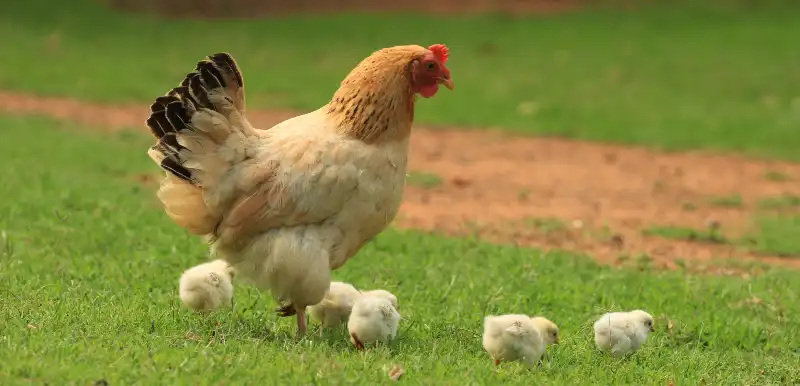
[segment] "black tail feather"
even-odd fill
[[[224,79],[222,75],[219,70],[215,67],[214,63],[205,61],[200,61],[197,66],[197,72],[198,70],[202,79],[209,89],[223,88],[224,83]]]
[[[241,73],[232,56],[226,53],[216,53],[197,63],[195,71],[187,74],[180,85],[169,91],[166,95],[158,97],[150,107],[151,113],[146,122],[153,136],[158,139],[158,144],[152,148],[165,156],[160,164],[161,168],[182,179],[194,183],[190,171],[184,167],[179,153],[186,149],[177,141],[177,135],[184,130],[193,130],[191,122],[192,116],[197,109],[204,108],[215,110],[214,105],[210,101],[208,95],[209,90],[229,87],[228,81],[235,81],[238,87],[243,87],[243,79]]]
[[[243,87],[243,78],[241,72],[238,67],[235,61],[230,54],[224,53],[216,53],[218,54],[211,55],[210,58],[217,66],[221,67],[224,71],[233,75],[238,87]]]

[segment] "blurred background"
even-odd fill
[[[622,254],[691,257],[730,254],[800,255],[800,248],[781,241],[800,228],[797,213],[800,149],[800,6],[797,1],[689,0],[669,1],[490,0],[305,1],[188,1],[78,0],[60,3],[31,0],[4,4],[0,17],[0,31],[7,42],[0,65],[0,88],[6,92],[4,110],[69,118],[91,127],[129,128],[145,139],[141,125],[150,102],[182,78],[205,55],[223,50],[234,54],[244,72],[250,115],[263,127],[325,104],[349,69],[376,49],[393,45],[446,43],[453,51],[449,64],[458,88],[418,104],[408,194],[398,225],[462,235],[476,233],[505,242],[586,250],[612,259]],[[717,228],[737,243],[718,243]]]

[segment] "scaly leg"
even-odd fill
[[[297,335],[298,339],[304,337],[307,332],[307,323],[305,311],[305,307],[301,310],[296,310],[297,320]]]
[[[299,309],[291,303],[287,305],[280,308],[276,309],[277,316],[286,317],[296,315],[297,321],[297,335],[299,339],[305,336],[307,331],[307,324],[306,320],[305,307]]]
[[[499,366],[500,362],[500,360],[496,359],[494,359],[494,365],[495,367]]]

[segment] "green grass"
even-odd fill
[[[661,226],[653,226],[643,230],[642,234],[646,236],[654,236],[669,239],[697,242],[703,242],[721,244],[733,244],[741,246],[757,254],[791,258],[800,257],[800,240],[797,236],[800,232],[800,216],[792,215],[782,215],[774,216],[760,214],[753,219],[755,231],[736,239],[727,238],[719,229],[706,229],[702,230],[685,227]]]
[[[786,174],[776,171],[774,171],[770,170],[772,171],[767,171],[764,176],[765,179],[769,181],[778,182],[782,182],[791,181],[792,177]]]
[[[138,186],[133,176],[155,170],[143,152],[149,142],[136,135],[82,133],[70,124],[41,119],[0,117],[3,133],[0,196],[0,300],[0,384],[84,384],[103,378],[111,384],[204,384],[327,383],[366,384],[389,383],[385,372],[395,363],[407,370],[403,381],[413,384],[580,384],[589,379],[598,384],[667,384],[787,384],[800,379],[800,308],[798,272],[775,269],[748,281],[731,277],[698,277],[679,272],[639,271],[600,266],[585,256],[490,245],[467,239],[450,239],[393,230],[384,233],[335,275],[362,288],[381,286],[398,294],[404,315],[398,340],[389,347],[365,353],[355,353],[340,331],[298,343],[291,339],[293,320],[275,318],[270,296],[238,283],[235,309],[218,312],[205,319],[182,308],[177,297],[177,279],[182,270],[205,260],[204,244],[172,224],[156,204],[153,187]],[[545,367],[529,372],[514,364],[505,364],[496,373],[480,342],[482,318],[486,313],[542,313],[560,324],[562,345],[549,349]],[[644,308],[655,315],[658,330],[639,353],[619,361],[598,353],[592,346],[591,322],[606,310]]]
[[[783,195],[774,197],[764,198],[759,201],[759,208],[765,210],[789,210],[797,208],[800,208],[800,196],[789,194],[785,194]]]
[[[699,230],[686,227],[660,226],[652,226],[642,231],[642,234],[646,236],[656,236],[669,239],[700,242],[721,243],[727,243],[728,241],[726,237],[717,229],[711,229]]]
[[[548,233],[567,230],[569,227],[564,220],[556,218],[551,218],[529,218],[524,220],[523,223],[524,225],[532,228],[544,233]]]
[[[744,204],[742,197],[738,193],[733,195],[725,196],[713,197],[709,199],[709,203],[714,206],[732,208],[741,208]]]
[[[784,257],[800,257],[800,228],[800,216],[781,215],[779,216],[762,216],[755,219],[756,223],[759,230],[756,234],[748,236],[745,240],[752,244],[752,249],[759,253]]]
[[[407,176],[406,180],[407,184],[424,188],[428,189],[440,186],[443,182],[440,176],[434,173],[427,172],[421,171],[410,171]]]
[[[377,48],[399,44],[444,42],[453,48],[450,65],[457,87],[419,104],[417,118],[422,123],[503,128],[524,133],[558,135],[593,140],[643,144],[668,149],[706,148],[745,152],[754,155],[799,160],[800,136],[794,135],[800,122],[798,93],[800,56],[795,37],[800,35],[800,11],[786,1],[763,7],[655,6],[628,12],[600,11],[534,18],[518,18],[495,15],[461,17],[423,16],[403,14],[375,16],[355,15],[295,17],[271,20],[219,21],[165,21],[146,16],[133,16],[110,12],[89,0],[58,3],[31,0],[8,3],[0,14],[0,32],[8,42],[0,66],[0,88],[105,101],[135,101],[147,103],[177,83],[204,55],[221,50],[233,52],[244,69],[249,101],[255,107],[314,108],[326,102],[345,74],[360,60]]]

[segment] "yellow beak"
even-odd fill
[[[452,78],[439,78],[439,83],[443,84],[446,87],[451,90],[454,90],[454,84],[452,80]]]

